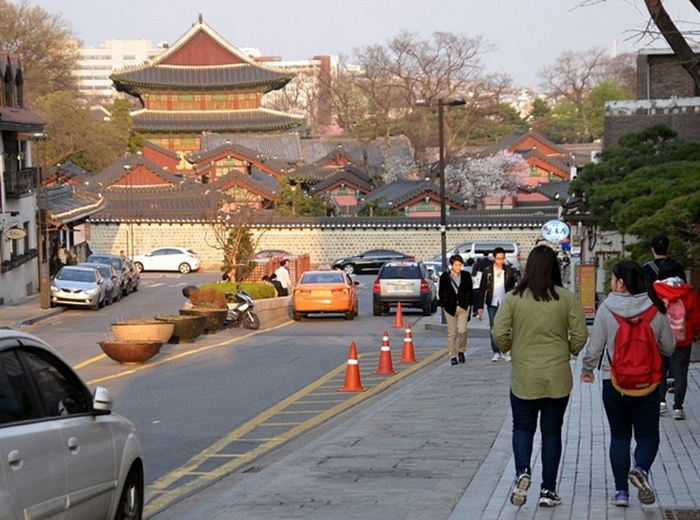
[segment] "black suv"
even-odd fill
[[[423,262],[409,261],[403,262],[388,262],[383,265],[373,285],[373,315],[378,316],[401,303],[402,307],[421,308],[424,316],[429,316],[437,310],[437,287]]]
[[[113,266],[120,280],[120,285],[122,293],[125,296],[134,290],[131,276],[131,272],[129,268],[127,260],[119,255],[103,254],[93,254],[85,261],[88,263],[94,263],[107,264]]]

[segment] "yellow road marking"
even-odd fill
[[[358,393],[334,406],[303,422],[276,437],[267,440],[255,448],[228,462],[223,464],[209,472],[202,472],[197,469],[209,459],[214,457],[231,443],[241,441],[253,440],[241,438],[262,425],[267,425],[266,421],[314,390],[321,387],[346,369],[345,363],[268,409],[203,450],[180,467],[161,477],[148,487],[148,497],[143,516],[150,516],[198,489],[231,473],[237,469],[301,434],[306,432],[364,400],[380,392],[426,365],[444,356],[444,349],[440,349],[419,362],[411,365],[391,377],[385,378],[364,392]],[[171,489],[179,480],[185,483]]]

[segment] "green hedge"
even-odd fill
[[[212,289],[222,293],[233,292],[237,292],[239,287],[251,295],[254,300],[258,300],[270,298],[274,298],[275,294],[274,288],[269,285],[261,283],[249,283],[243,282],[239,283],[235,282],[216,282],[202,285],[201,288]]]

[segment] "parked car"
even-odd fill
[[[50,294],[50,306],[65,305],[89,307],[93,310],[97,310],[105,304],[106,290],[106,285],[97,267],[71,266],[63,266],[51,281]]]
[[[412,255],[408,255],[397,251],[386,249],[369,250],[356,256],[342,258],[335,261],[332,266],[335,269],[341,269],[350,274],[359,274],[363,272],[372,271],[377,272],[387,261],[414,261],[415,259]]]
[[[506,241],[470,241],[458,245],[452,248],[447,251],[447,258],[455,254],[460,254],[466,262],[469,257],[478,260],[486,255],[492,257],[492,252],[496,247],[500,247],[504,249],[506,254],[506,263],[514,269],[519,277],[521,272],[520,255],[519,249],[517,243]],[[442,256],[438,255],[432,260],[436,262],[441,262]]]
[[[52,347],[35,336],[12,330],[0,330],[0,463],[0,519],[38,518],[141,518],[144,501],[144,473],[142,449],[133,423],[112,411],[112,398],[106,388],[97,386],[92,394],[76,374]]]
[[[113,267],[108,264],[101,264],[84,262],[76,265],[78,266],[89,267],[98,269],[105,283],[105,303],[108,305],[121,300],[122,296],[119,277]]]
[[[303,273],[292,294],[293,317],[297,321],[311,313],[343,313],[347,320],[351,320],[358,315],[358,305],[357,288],[359,282],[353,281],[347,273],[339,270],[317,270]]]
[[[200,266],[200,262],[196,253],[190,249],[179,247],[161,247],[141,255],[136,255],[133,259],[134,264],[140,272],[147,271],[178,271],[183,274],[187,274],[193,271],[197,271]]]
[[[120,286],[122,291],[122,295],[125,296],[131,292],[131,279],[126,261],[126,258],[119,255],[103,254],[93,254],[85,261],[88,263],[102,263],[111,265],[115,270],[120,280]]]
[[[438,291],[437,286],[428,272],[427,268],[422,262],[410,261],[388,262],[383,265],[373,285],[373,315],[378,316],[401,303],[402,307],[421,308],[424,316],[429,316],[437,310],[438,298]]]

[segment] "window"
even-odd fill
[[[24,373],[22,366],[15,350],[0,351],[0,426],[11,423],[36,417],[36,415],[31,402],[29,385]]]

